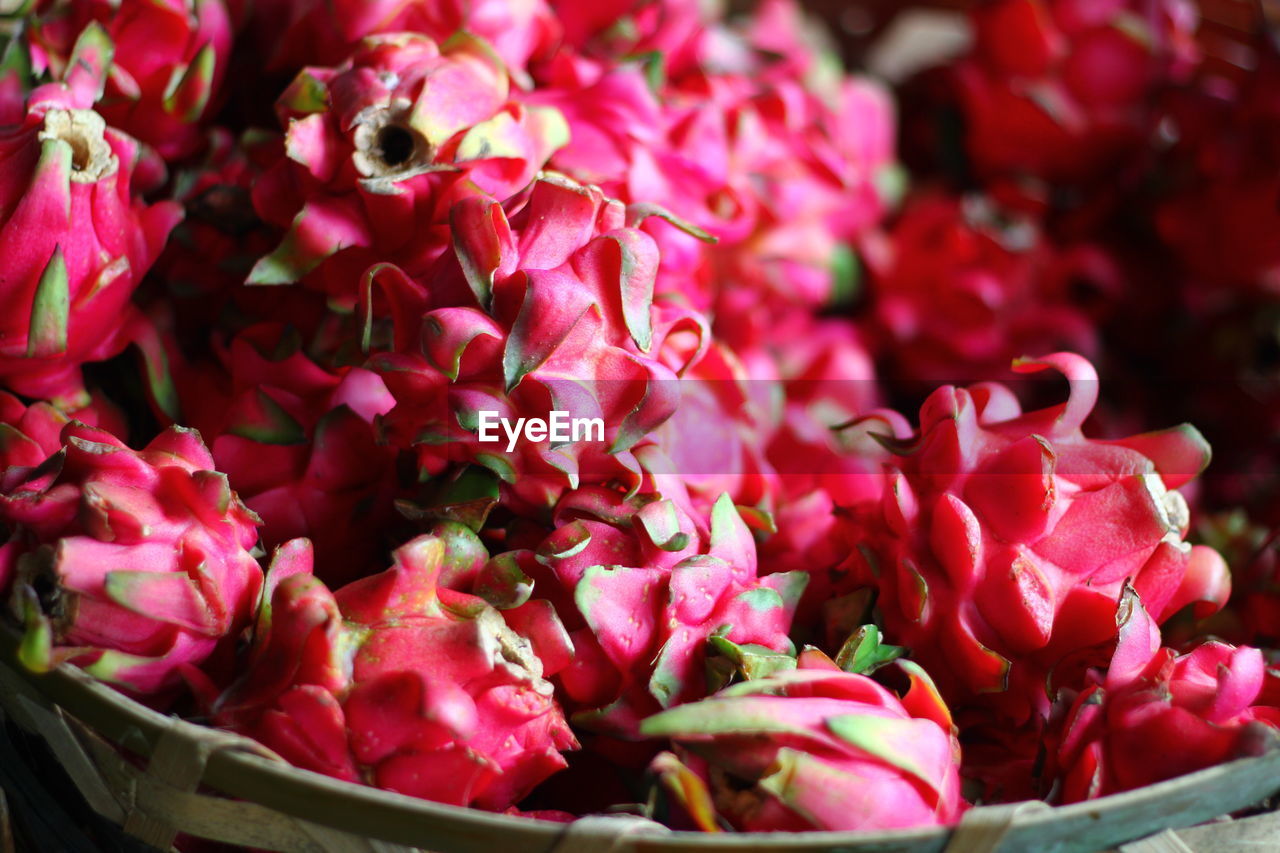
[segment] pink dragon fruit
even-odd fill
[[[836,515],[836,507],[879,498],[885,481],[881,466],[888,454],[869,436],[870,426],[851,428],[847,425],[873,409],[879,394],[870,358],[852,326],[837,320],[817,320],[797,312],[779,317],[778,345],[754,348],[739,356],[715,339],[690,358],[679,379],[680,406],[651,436],[656,452],[643,455],[647,473],[677,477],[697,512],[707,512],[723,493],[759,514],[753,523],[759,540],[760,575],[804,569],[811,579],[800,607],[799,624],[809,628],[825,622],[819,612],[840,607],[838,599],[852,591],[846,585],[832,582],[849,549]],[[843,638],[849,628],[832,619],[833,630]]]
[[[398,404],[382,421],[391,445],[417,451],[421,472],[435,476],[460,463],[482,464],[504,480],[504,496],[543,509],[553,506],[561,490],[581,484],[621,481],[638,485],[644,474],[633,448],[674,411],[679,391],[675,376],[683,356],[664,353],[666,339],[704,336],[706,322],[686,311],[653,311],[653,277],[658,251],[646,234],[628,225],[628,211],[593,188],[547,176],[536,182],[527,194],[504,206],[491,199],[471,198],[457,204],[452,212],[454,247],[425,287],[386,265],[369,273],[362,313],[372,319],[381,298],[392,308],[392,352],[374,357],[369,365],[381,375]],[[494,416],[514,425],[521,418],[549,419],[555,410],[568,419],[599,419],[603,426],[561,442],[544,439],[511,442],[498,429]],[[481,412],[491,412],[487,428],[480,422]]]
[[[430,0],[266,0],[255,5],[249,24],[254,43],[269,57],[266,64],[269,70],[292,70],[306,65],[335,65],[351,54],[365,37],[402,32],[417,32],[442,43],[462,31],[487,40],[512,72],[521,75],[530,58],[551,48],[559,35],[559,24],[543,0],[474,0],[470,2]]]
[[[959,748],[949,712],[925,672],[911,663],[899,663],[910,679],[910,689],[900,698],[866,676],[845,672],[820,653],[805,653],[796,669],[733,685],[707,699],[664,711],[643,721],[640,731],[651,737],[670,737],[677,745],[680,754],[662,753],[651,767],[663,788],[694,827],[710,832],[722,831],[722,823],[742,831],[871,830],[956,824],[966,807],[960,793]]]
[[[399,548],[392,568],[332,592],[310,574],[310,543],[297,539],[279,549],[268,575],[268,589],[246,674],[216,702],[215,721],[255,738],[297,766],[336,777],[442,802],[500,811],[513,805],[545,778],[566,765],[561,751],[577,747],[545,677],[570,658],[572,649],[549,608],[531,611],[533,634],[551,641],[537,644],[481,599],[449,587],[485,559],[483,545],[463,526],[450,523]]]
[[[168,201],[148,206],[132,195],[130,182],[140,153],[135,141],[109,128],[73,88],[51,83],[32,92],[23,122],[0,130],[0,156],[7,165],[0,183],[0,208],[4,222],[0,243],[7,271],[0,288],[0,381],[19,394],[53,400],[64,408],[77,409],[89,403],[80,375],[81,363],[113,357],[127,345],[134,315],[129,298],[180,216],[180,208]]]
[[[775,508],[780,488],[777,474],[770,465],[765,451],[779,421],[778,405],[782,384],[771,359],[763,358],[749,366],[719,340],[712,340],[681,373],[679,384],[679,407],[652,435],[654,443],[662,450],[671,472],[679,476],[698,506],[708,508],[722,494],[729,494],[735,503],[769,509]]]
[[[34,468],[12,466],[0,476],[0,521],[9,528],[9,539],[0,549],[0,585],[12,588],[11,606],[26,626],[19,657],[31,669],[42,672],[66,660],[80,665],[91,674],[130,693],[162,702],[181,684],[180,667],[204,663],[216,650],[231,651],[240,630],[249,623],[262,584],[262,572],[250,551],[256,544],[258,519],[239,500],[194,431],[171,427],[137,453],[103,430],[72,421],[62,429],[59,450]]]
[[[800,310],[779,315],[776,345],[734,351],[715,338],[696,351],[685,353],[679,382],[680,406],[652,435],[653,442],[663,452],[670,470],[679,475],[698,507],[707,508],[726,491],[736,503],[776,513],[786,512],[790,503],[816,491],[827,491],[828,499],[846,503],[879,495],[881,454],[873,447],[856,449],[833,430],[872,410],[879,400],[873,365],[854,327],[842,321],[814,319]]]
[[[104,58],[102,86],[95,108],[110,125],[148,144],[167,160],[179,159],[196,151],[204,141],[200,123],[218,107],[220,87],[229,65],[233,26],[223,0],[38,0],[25,32],[34,71],[61,79],[75,60],[76,47],[87,38],[97,42]]]
[[[775,359],[781,378],[778,386],[784,399],[779,419],[767,442],[766,459],[774,474],[769,504],[774,529],[760,534],[759,555],[761,574],[804,569],[810,576],[797,616],[797,623],[813,632],[810,640],[835,649],[861,621],[865,592],[851,588],[839,570],[848,555],[847,526],[840,520],[841,508],[880,499],[887,481],[883,468],[890,455],[876,440],[874,435],[887,429],[880,419],[891,416],[876,408],[881,392],[869,354],[854,326],[840,320],[821,319],[795,325],[791,345],[777,347]]]
[[[1067,0],[999,0],[973,9],[976,38],[973,52],[954,67],[966,126],[968,153],[981,174],[999,177],[1025,174],[1055,182],[1099,178],[1142,148],[1160,118],[1153,98],[1167,85],[1186,79],[1198,56],[1194,38],[1199,16],[1193,3],[1183,0],[1140,3],[1129,0]]]
[[[1132,589],[1125,589],[1117,615],[1119,641],[1108,669],[1091,673],[1091,682],[1070,704],[1056,749],[1057,772],[1061,775],[1061,802],[1070,803],[1136,788],[1243,757],[1259,754],[1279,741],[1280,708],[1258,704],[1268,673],[1260,650],[1207,641],[1184,655],[1162,646],[1159,629]]]
[[[961,710],[975,703],[1001,711],[1016,723],[1048,712],[1050,674],[1062,684],[1071,656],[1115,640],[1114,605],[1125,583],[1132,582],[1160,621],[1192,602],[1203,615],[1222,605],[1231,587],[1226,567],[1217,552],[1183,542],[1189,520],[1186,501],[1177,490],[1208,464],[1209,448],[1191,425],[1111,441],[1087,439],[1081,429],[1097,398],[1097,374],[1079,355],[1060,353],[1014,364],[1021,373],[1053,367],[1068,377],[1071,393],[1066,403],[1023,414],[1011,390],[995,383],[937,389],[922,405],[918,435],[886,438],[896,450],[883,500],[851,511],[851,572],[877,591],[885,628],[895,641],[911,647],[921,663],[935,673],[948,701]]]
[[[874,316],[884,338],[881,346],[892,362],[886,373],[907,381],[981,381],[1001,376],[1011,361],[1029,348],[1069,349],[1091,355],[1097,352],[1097,318],[1090,316],[1076,292],[1088,284],[1099,294],[1114,296],[1121,282],[1119,271],[1103,250],[1088,245],[1060,249],[1029,218],[1010,218],[984,198],[923,195],[911,201],[895,226],[884,251],[868,252]]]
[[[665,0],[614,0],[590,6],[565,0],[551,0],[564,31],[564,47],[552,59],[575,53],[610,66],[661,55],[661,72],[669,79],[684,79],[706,73],[761,74],[765,69],[775,77],[785,76],[820,86],[830,82],[838,63],[835,54],[837,48],[821,22],[808,14],[809,7],[790,0],[765,0],[749,5],[750,13],[727,19],[721,6]]]
[[[277,135],[250,129],[237,138],[220,126],[208,132],[203,159],[174,175],[172,198],[182,204],[187,215],[175,230],[154,268],[154,278],[165,285],[159,293],[143,293],[143,302],[151,309],[159,302],[171,307],[177,323],[175,334],[182,340],[201,340],[207,336],[212,318],[219,330],[233,332],[259,321],[286,321],[310,337],[321,323],[320,315],[327,311],[323,295],[297,288],[249,288],[241,286],[257,261],[276,246],[279,234],[259,219],[250,200],[253,182],[283,155],[283,145]]]
[[[564,495],[555,512],[556,529],[532,550],[516,550],[495,558],[519,577],[531,578],[535,589],[555,606],[573,640],[576,655],[558,678],[572,704],[581,709],[573,719],[594,731],[624,738],[633,737],[640,719],[654,711],[702,697],[715,677],[706,664],[716,649],[735,656],[743,649],[770,657],[794,652],[788,636],[794,611],[808,576],[801,572],[780,573],[757,579],[754,542],[737,509],[726,495],[716,502],[708,523],[692,513],[686,496],[645,495],[631,498],[604,488],[585,488]]]
[[[296,332],[278,323],[253,325],[228,341],[212,341],[218,364],[200,364],[179,372],[177,383],[184,421],[197,428],[207,440],[218,470],[224,472],[248,508],[260,516],[262,547],[272,549],[291,539],[307,536],[316,548],[315,572],[324,582],[336,586],[366,574],[385,555],[395,493],[395,450],[378,443],[373,421],[395,404],[378,375],[357,366],[326,370],[303,353]]]
[[[785,400],[779,426],[767,443],[767,457],[780,479],[783,493],[791,498],[817,491],[827,492],[838,505],[851,505],[870,497],[879,497],[882,486],[881,463],[883,454],[856,435],[857,431],[840,428],[876,409],[882,395],[871,354],[857,328],[839,319],[808,319],[789,328],[790,344],[776,347],[774,356]]]
[[[690,64],[674,57],[652,84],[640,64],[587,58],[565,51],[535,71],[540,85],[524,99],[558,108],[570,123],[569,143],[550,160],[556,168],[628,202],[657,204],[694,228],[681,230],[656,217],[645,227],[663,248],[658,289],[682,293],[696,309],[716,308],[717,330],[734,349],[771,331],[778,307],[800,306],[808,312],[839,297],[832,269],[847,253],[847,245],[876,223],[892,197],[894,113],[886,93],[870,81],[848,78],[828,80],[807,65],[779,58],[767,28],[753,29],[751,38],[695,26],[690,38],[702,46],[689,51],[701,61]],[[639,15],[698,17],[675,4],[646,4],[633,10]],[[697,242],[702,231],[720,240],[715,247]],[[789,34],[774,31],[774,39],[788,40]]]
[[[717,295],[717,333],[739,351],[760,340],[785,345],[786,337],[774,337],[776,314],[790,307],[812,312],[847,301],[852,253],[897,200],[900,185],[894,153],[895,114],[891,98],[880,85],[868,79],[843,78],[828,91],[809,91],[796,81],[785,78],[764,92],[755,92],[742,81],[728,81],[721,96],[742,101],[730,114],[747,129],[758,123],[759,148],[755,151],[745,132],[735,138],[747,180],[754,189],[756,220],[752,234],[736,246],[726,245],[715,263],[724,284]]]
[[[569,124],[568,143],[551,157],[552,166],[577,180],[602,187],[611,196],[668,211],[672,216],[651,219],[642,227],[660,244],[662,261],[658,270],[658,289],[682,294],[694,308],[706,310],[714,298],[715,270],[708,256],[707,239],[738,242],[748,234],[753,221],[753,211],[743,177],[729,170],[729,144],[724,126],[730,121],[699,100],[703,113],[688,105],[682,115],[651,87],[644,68],[635,64],[612,66],[562,53],[540,73],[540,85],[522,99],[558,110]]]
[[[448,247],[451,202],[480,190],[504,199],[524,188],[565,138],[564,121],[554,110],[510,102],[508,73],[491,47],[477,38],[461,34],[440,45],[425,36],[404,33],[368,38],[341,67],[305,69],[276,103],[280,121],[287,127],[284,158],[254,185],[254,207],[268,223],[290,229],[278,248],[258,261],[247,281],[252,284],[284,284],[304,280],[350,306],[354,304],[356,284],[369,266],[392,261],[412,275],[423,274]]]
[[[620,0],[591,4],[576,3],[571,0],[549,0],[563,31],[564,45],[556,57],[572,51],[612,64],[630,58],[661,55],[665,67],[678,72],[701,61],[710,41],[718,32],[716,10],[706,4],[645,0]]]
[[[0,391],[0,476],[7,469],[14,466],[29,468],[37,467],[62,447],[61,432],[73,419],[87,425],[101,428],[113,434],[124,434],[127,426],[123,414],[109,401],[95,394],[89,406],[68,413],[48,403],[36,402],[29,406],[7,392]]]

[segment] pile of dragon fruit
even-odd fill
[[[1280,457],[1280,28],[1253,2],[1166,0],[989,0],[951,16],[963,40],[891,82],[866,71],[879,37],[926,3],[847,3],[825,22],[792,0],[737,4],[668,0],[26,0],[0,20],[0,589],[12,658],[36,674],[67,663],[154,708],[249,737],[294,767],[431,800],[548,821],[619,811],[698,831],[874,830],[953,824],[973,805],[1039,798],[1061,805],[1127,790],[1272,749],[1280,732]]]

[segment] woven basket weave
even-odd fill
[[[921,829],[868,834],[839,833],[707,834],[675,832],[641,818],[618,816],[586,817],[568,825],[506,816],[443,805],[336,780],[288,766],[246,739],[167,716],[130,700],[68,665],[37,677],[14,663],[15,638],[0,630],[0,707],[10,720],[44,740],[93,810],[145,843],[167,850],[178,833],[231,844],[283,851],[486,853],[503,850],[555,853],[746,853],[840,851],[864,853],[977,853],[981,851],[1098,851],[1157,834],[1153,839],[1122,847],[1124,853],[1230,849],[1242,831],[1280,842],[1267,816],[1177,835],[1169,832],[1252,806],[1280,791],[1280,749],[1139,790],[1057,809],[1037,802],[973,808],[955,830]],[[1200,838],[1194,848],[1185,838]]]

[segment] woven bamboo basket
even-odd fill
[[[589,817],[563,824],[498,815],[439,804],[339,781],[286,765],[246,739],[161,714],[127,698],[68,665],[44,675],[32,675],[15,662],[16,640],[8,630],[0,630],[0,708],[11,722],[44,740],[91,808],[131,836],[160,849],[169,849],[178,834],[268,850],[370,853],[528,851],[532,853],[800,853],[807,851],[847,851],[861,853],[977,853],[981,851],[1097,851],[1119,847],[1123,853],[1236,850],[1255,842],[1280,850],[1280,822],[1270,814],[1173,833],[1258,804],[1280,791],[1280,749],[1138,790],[1077,805],[1053,808],[1039,802],[974,808],[954,830],[922,829],[869,834],[833,833],[711,835],[671,831],[645,819],[618,815]]]

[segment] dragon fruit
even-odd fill
[[[266,0],[255,5],[249,24],[254,41],[262,50],[268,70],[295,69],[302,66],[338,64],[351,54],[365,37],[412,31],[442,42],[462,31],[487,40],[511,71],[520,75],[531,58],[550,48],[559,34],[559,23],[542,0],[474,0],[470,2],[429,0]]]
[[[1230,567],[1232,589],[1230,599],[1225,607],[1205,620],[1183,619],[1162,626],[1164,644],[1183,649],[1199,638],[1209,636],[1235,644],[1256,644],[1265,649],[1275,648],[1280,642],[1280,534],[1273,525],[1261,522],[1242,509],[1200,517],[1194,529],[1196,539],[1219,552]]]
[[[531,580],[540,597],[552,602],[573,639],[576,655],[557,679],[577,711],[574,721],[594,731],[623,738],[634,737],[639,720],[652,712],[701,697],[715,680],[707,665],[714,650],[748,649],[770,657],[795,651],[788,636],[795,608],[808,577],[802,572],[779,573],[758,579],[754,541],[738,510],[726,495],[716,502],[707,523],[678,492],[664,497],[652,494],[629,498],[604,488],[584,488],[564,495],[555,511],[556,529],[532,550],[514,550],[496,558]]]
[[[449,245],[449,214],[453,201],[482,190],[504,200],[525,187],[565,138],[564,121],[552,110],[510,102],[508,73],[491,47],[476,37],[461,34],[440,45],[425,36],[402,33],[368,38],[341,67],[305,69],[276,103],[280,121],[286,127],[285,156],[255,183],[253,204],[265,221],[289,230],[279,248],[259,260],[247,278],[250,284],[284,284],[304,280],[350,307],[361,275],[374,264],[393,262],[412,275],[424,274]]]
[[[575,3],[570,0],[548,0],[562,28],[565,47],[556,54],[556,58],[571,51],[612,65],[625,58],[661,55],[667,68],[678,73],[699,62],[705,49],[720,32],[716,14],[719,10],[707,4],[643,0],[615,0],[594,4]]]
[[[1207,641],[1183,655],[1162,646],[1159,629],[1134,592],[1126,588],[1116,617],[1119,641],[1108,669],[1091,673],[1091,683],[1071,701],[1056,749],[1057,772],[1061,775],[1060,801],[1070,803],[1136,788],[1232,760],[1261,753],[1279,741],[1280,708],[1258,704],[1268,675],[1261,650]]]
[[[752,348],[740,356],[715,338],[695,345],[695,336],[684,340],[687,350],[670,338],[667,348],[680,352],[679,408],[648,437],[653,443],[636,451],[647,476],[664,494],[677,479],[693,513],[706,513],[726,493],[734,504],[751,508],[753,528],[759,539],[760,575],[804,569],[811,579],[800,606],[802,626],[817,625],[817,612],[826,608],[837,587],[827,581],[848,553],[836,516],[837,506],[878,498],[885,479],[880,467],[887,455],[863,429],[835,430],[874,408],[879,392],[870,358],[853,328],[841,321],[815,319],[797,314],[779,318],[780,333],[777,346]]]
[[[1251,645],[1274,645],[1279,505],[1277,371],[1277,54],[1269,32],[1224,0],[982,0],[949,60],[890,93],[898,52],[882,26],[915,3],[753,0],[14,0],[0,9],[0,258],[0,593],[32,670],[75,664],[155,708],[190,709],[304,769],[442,803],[543,820],[627,809],[656,781],[646,814],[682,831],[871,831],[952,826],[966,811],[959,779],[983,800],[1084,800],[1269,747],[1280,719],[1280,686]],[[1065,374],[1017,395],[997,379],[1025,351],[1057,353],[1014,366]],[[1132,389],[1100,398],[1090,358]],[[874,79],[841,68],[840,54],[867,59]],[[896,99],[915,115],[900,146]],[[899,160],[919,154],[910,197]],[[918,407],[919,427],[884,406]],[[1226,452],[1205,480],[1210,443]]]
[[[777,347],[774,357],[780,377],[781,413],[767,441],[766,459],[774,474],[768,504],[774,527],[760,534],[759,555],[761,574],[804,569],[810,578],[795,621],[807,631],[806,639],[835,649],[861,621],[866,595],[848,584],[843,567],[850,547],[840,515],[842,508],[880,499],[887,481],[883,468],[890,455],[873,437],[886,428],[880,419],[892,416],[876,408],[883,390],[858,330],[841,320],[819,319],[795,325],[792,344]]]
[[[139,295],[149,309],[163,304],[174,315],[176,336],[183,340],[202,340],[208,336],[211,318],[218,330],[233,333],[257,322],[286,321],[310,339],[317,333],[327,309],[323,295],[300,288],[250,288],[241,286],[257,261],[275,247],[279,234],[259,219],[253,208],[251,194],[253,182],[282,156],[283,144],[277,135],[252,129],[236,137],[222,127],[208,132],[203,158],[174,175],[172,198],[182,204],[186,213],[156,263],[153,277],[165,286]]]
[[[763,0],[743,8],[744,13],[726,19],[723,8],[712,4],[692,4],[668,0],[619,0],[588,6],[563,0],[550,2],[560,19],[567,47],[554,57],[577,54],[614,67],[635,59],[662,55],[662,72],[668,79],[685,79],[705,73],[759,73],[766,68],[775,76],[784,76],[821,86],[837,75],[836,45],[820,21],[809,14],[809,8],[792,0]]]
[[[959,748],[949,712],[924,671],[910,663],[900,664],[910,678],[910,689],[900,698],[866,676],[841,671],[831,660],[808,652],[795,669],[733,685],[707,699],[664,711],[643,721],[640,731],[651,737],[671,737],[680,754],[662,753],[651,769],[694,827],[710,832],[721,831],[721,822],[742,831],[871,830],[956,824],[966,806],[960,793]]]
[[[785,79],[766,92],[754,93],[731,113],[735,124],[749,128],[758,121],[758,135],[770,142],[751,152],[746,132],[735,141],[749,149],[743,152],[745,178],[753,188],[757,207],[755,229],[734,248],[727,245],[715,264],[724,283],[716,297],[717,334],[740,351],[759,339],[785,345],[787,338],[774,336],[776,314],[789,308],[813,312],[849,301],[849,271],[855,251],[897,200],[900,182],[893,150],[895,114],[889,95],[873,80],[849,77],[825,91],[806,91],[797,81]],[[743,83],[724,87],[730,100],[748,94],[735,92]]]
[[[7,271],[0,288],[0,381],[19,394],[51,400],[66,409],[78,409],[89,403],[79,369],[84,362],[110,358],[128,344],[135,315],[128,299],[180,216],[180,208],[169,201],[148,205],[132,196],[131,179],[140,154],[136,142],[106,126],[101,116],[87,108],[74,88],[52,83],[32,92],[22,123],[0,129],[0,156],[6,164],[0,194],[4,225],[0,240]]]
[[[857,448],[833,430],[876,407],[880,394],[871,358],[856,329],[842,320],[817,319],[802,311],[779,313],[774,343],[734,351],[718,338],[670,337],[666,348],[679,364],[680,407],[650,435],[669,470],[679,475],[697,507],[709,508],[721,494],[728,493],[736,503],[778,513],[792,500],[817,490],[827,490],[845,503],[879,492],[881,454],[874,446]]]
[[[261,586],[262,572],[250,551],[256,544],[258,519],[238,500],[195,431],[171,427],[137,453],[106,431],[72,421],[62,429],[59,449],[36,467],[12,466],[0,476],[0,521],[9,528],[9,539],[0,549],[0,585],[10,589],[13,612],[26,625],[19,658],[33,670],[44,671],[66,660],[81,665],[87,672],[130,693],[162,704],[181,685],[180,668],[200,664],[219,650],[231,652],[239,632],[250,622]]]
[[[817,611],[826,607],[837,587],[827,582],[848,552],[836,514],[836,507],[879,498],[885,479],[881,469],[887,453],[868,436],[868,429],[846,427],[876,406],[879,390],[870,359],[855,330],[843,321],[781,318],[789,345],[754,349],[739,356],[715,339],[680,375],[680,408],[651,435],[667,469],[678,475],[694,506],[705,512],[721,494],[729,494],[735,503],[768,513],[771,521],[758,525],[760,574],[804,570],[811,576],[801,608],[801,625],[817,625]]]
[[[1078,293],[1088,286],[1095,294],[1115,296],[1122,281],[1118,270],[1105,251],[1093,246],[1057,247],[1030,218],[1008,216],[984,198],[925,195],[912,199],[895,226],[885,250],[868,253],[874,314],[884,339],[880,345],[892,363],[886,372],[906,381],[981,381],[1001,376],[1011,361],[1029,348],[1069,349],[1091,355],[1098,351],[1097,322],[1105,318],[1091,317]]]
[[[708,507],[723,494],[728,493],[736,504],[773,508],[780,488],[776,472],[771,467],[765,452],[770,438],[778,427],[778,407],[781,385],[772,360],[765,358],[749,367],[728,347],[713,339],[702,353],[680,373],[678,409],[651,434],[654,442],[662,451],[673,473],[678,474],[698,505]]]
[[[875,225],[892,199],[893,112],[886,94],[873,82],[855,78],[828,80],[815,68],[780,59],[766,28],[755,28],[752,37],[708,31],[692,38],[699,46],[688,51],[701,60],[691,64],[671,55],[657,77],[639,63],[580,56],[566,50],[535,71],[539,86],[523,99],[557,108],[570,124],[569,142],[551,157],[552,166],[627,202],[657,204],[694,228],[673,228],[670,219],[653,218],[645,227],[663,249],[658,288],[681,294],[699,311],[715,306],[716,330],[732,348],[743,349],[743,340],[769,334],[779,308],[799,306],[808,312],[838,298],[838,277],[831,272],[848,253],[847,245]],[[672,4],[643,4],[636,16],[696,17],[695,11]],[[714,246],[697,242],[703,231],[720,241]]]
[[[87,425],[101,428],[113,434],[124,434],[127,426],[122,413],[109,401],[99,395],[94,395],[88,407],[66,412],[46,402],[37,402],[28,406],[12,395],[0,390],[0,476],[7,469],[14,466],[29,468],[37,467],[62,447],[61,432],[73,419]]]
[[[561,752],[577,746],[546,680],[573,652],[550,609],[532,610],[527,629],[548,641],[535,644],[482,599],[450,587],[484,561],[484,547],[462,525],[448,524],[397,549],[393,568],[331,592],[311,574],[311,543],[297,539],[280,548],[268,573],[267,591],[246,673],[218,699],[213,714],[218,724],[255,738],[297,766],[336,777],[442,802],[501,811],[515,804],[543,779],[566,765]]]
[[[1110,441],[1087,439],[1081,429],[1098,396],[1097,375],[1078,354],[1060,353],[1014,364],[1021,373],[1057,368],[1069,379],[1068,402],[1024,415],[1010,389],[993,383],[937,389],[922,405],[917,436],[885,438],[896,450],[883,500],[851,510],[851,573],[878,591],[885,629],[935,675],[952,708],[989,707],[1020,723],[1048,713],[1050,675],[1061,680],[1071,656],[1115,640],[1114,605],[1124,585],[1131,581],[1160,621],[1193,602],[1202,616],[1222,605],[1231,589],[1226,567],[1217,552],[1183,542],[1189,521],[1187,502],[1177,490],[1207,465],[1209,448],[1191,425]]]
[[[551,166],[575,179],[601,187],[607,194],[629,202],[649,204],[672,215],[649,220],[642,228],[660,244],[662,262],[658,270],[658,289],[682,294],[694,308],[706,311],[714,297],[715,271],[710,261],[708,239],[739,242],[749,232],[753,219],[742,176],[729,172],[729,145],[723,125],[731,119],[708,111],[701,121],[694,107],[686,105],[682,114],[652,89],[644,68],[632,62],[615,67],[562,53],[540,73],[541,85],[521,99],[556,110],[565,117],[569,128],[567,144],[551,156]]]
[[[229,65],[233,26],[223,0],[38,0],[24,32],[35,74],[48,73],[60,80],[74,61],[76,49],[87,38],[96,42],[103,56],[101,91],[94,108],[113,126],[148,144],[167,160],[176,160],[195,152],[203,142],[202,120],[212,114],[219,104],[219,90]]]
[[[223,471],[248,508],[260,516],[262,546],[271,550],[293,538],[307,537],[316,548],[315,573],[322,581],[336,586],[361,576],[380,561],[388,546],[385,540],[394,511],[395,449],[379,444],[373,422],[395,403],[377,375],[358,366],[327,370],[302,353],[297,333],[279,323],[253,325],[228,341],[212,341],[218,364],[200,363],[180,372],[177,384],[183,417],[206,438],[219,471]]]
[[[381,423],[392,446],[416,450],[423,475],[438,475],[462,462],[483,465],[504,480],[504,496],[533,507],[550,508],[562,490],[583,484],[617,481],[639,484],[644,470],[632,449],[674,411],[679,391],[676,376],[682,356],[663,353],[668,337],[700,337],[706,322],[687,312],[654,310],[652,292],[657,252],[650,238],[628,223],[628,211],[593,188],[549,176],[536,181],[526,196],[506,205],[484,198],[468,198],[453,208],[454,246],[425,289],[393,267],[370,271],[362,312],[376,332],[374,299],[385,298],[392,315],[391,351],[369,360],[397,402]],[[603,427],[563,442],[522,440],[513,445],[491,420],[485,436],[479,413],[488,411],[514,425],[521,418],[549,419],[555,410],[568,419],[601,419]]]
[[[858,329],[840,320],[810,318],[787,329],[793,342],[776,348],[773,354],[784,400],[779,424],[767,443],[767,459],[778,474],[783,494],[789,498],[824,490],[839,505],[851,505],[870,497],[878,497],[883,483],[880,467],[883,455],[873,442],[860,444],[854,430],[836,431],[875,409],[882,395],[871,353]]]
[[[1027,175],[1052,181],[1081,181],[1109,177],[1108,172],[1141,150],[1160,119],[1155,97],[1164,87],[1186,80],[1199,55],[1194,39],[1199,13],[1189,0],[1161,0],[1152,4],[1125,0],[1050,2],[1046,0],[1000,0],[974,8],[975,43],[972,53],[951,68],[958,86],[967,135],[966,148],[979,173],[997,178]]]

